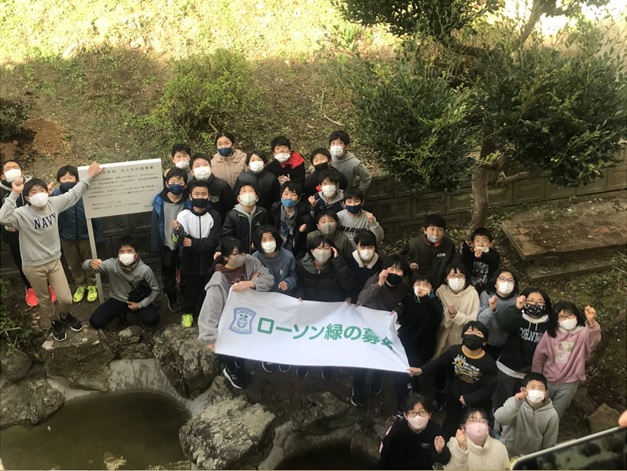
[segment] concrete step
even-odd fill
[[[538,282],[547,280],[579,275],[592,272],[604,271],[613,269],[616,265],[618,260],[617,255],[625,255],[625,251],[605,250],[592,257],[571,257],[549,256],[543,259],[528,263],[527,274],[531,282]]]

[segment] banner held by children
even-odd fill
[[[275,363],[308,366],[358,367],[401,372],[406,372],[409,367],[404,349],[397,335],[395,324],[396,314],[352,305],[345,302],[326,302],[304,301],[279,293],[269,293],[246,290],[241,292],[231,291],[220,320],[216,345],[216,353]]]

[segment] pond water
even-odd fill
[[[150,466],[161,465],[186,460],[179,443],[178,430],[189,418],[188,410],[167,396],[151,392],[121,392],[113,393],[95,394],[76,399],[65,405],[46,422],[36,426],[16,426],[0,431],[0,454],[6,469],[146,469]]]
[[[275,468],[279,470],[366,470],[376,469],[375,465],[365,457],[351,453],[349,442],[343,443],[340,442],[326,445],[312,449],[285,459]]]

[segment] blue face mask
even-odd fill
[[[297,199],[296,201],[291,199],[286,198],[282,198],[281,201],[282,205],[288,208],[291,208],[297,205],[298,203]]]
[[[76,186],[77,182],[65,182],[60,184],[60,189],[61,193],[65,193]]]
[[[169,187],[168,188],[171,193],[175,195],[179,195],[183,193],[185,187],[183,186],[185,185],[175,184],[171,184],[167,186]]]
[[[359,214],[362,208],[362,205],[355,205],[351,206],[347,205],[345,208],[349,213],[354,214]]]
[[[221,156],[225,157],[230,155],[233,153],[233,149],[230,147],[221,147],[223,148],[218,148],[218,152]]]

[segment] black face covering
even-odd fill
[[[386,279],[386,280],[392,287],[396,287],[397,286],[402,282],[403,278],[402,276],[393,273],[389,273]]]
[[[475,350],[483,346],[485,339],[476,335],[472,334],[464,334],[462,337],[462,344],[471,350]]]
[[[546,310],[545,306],[527,304],[523,307],[522,311],[523,313],[533,317],[540,317],[544,315]]]
[[[315,171],[319,173],[328,169],[329,169],[329,163],[327,162],[323,162],[325,163],[318,164],[314,166]]]
[[[193,207],[202,208],[207,208],[209,205],[209,200],[204,198],[194,198],[190,200]]]

